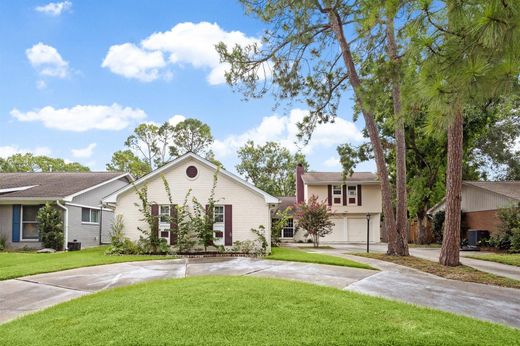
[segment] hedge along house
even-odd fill
[[[296,197],[281,197],[282,202],[278,210],[284,210],[288,207],[292,207],[309,199],[313,195],[317,196],[319,201],[326,201],[332,213],[331,219],[334,224],[333,230],[322,239],[323,242],[367,242],[367,228],[370,228],[369,242],[380,242],[380,222],[382,210],[382,200],[379,180],[376,174],[368,172],[355,172],[344,180],[342,172],[306,172],[300,164],[296,169]],[[295,226],[297,222],[291,218],[282,230],[281,241],[300,241],[305,240],[305,231],[296,231]]]
[[[96,246],[109,241],[110,228],[113,221],[113,214],[112,210],[102,208],[101,203],[102,198],[129,184],[133,179],[128,173],[114,172],[97,172],[63,173],[55,172],[51,173],[0,173],[0,235],[6,238],[8,247],[19,248],[23,247],[36,248],[42,248],[36,217],[39,208],[46,203],[52,203],[62,214],[64,233],[64,243],[66,248],[68,241],[76,240],[82,243],[82,247]]]
[[[121,214],[124,219],[124,231],[126,236],[133,240],[138,240],[141,234],[138,228],[149,229],[138,206],[141,202],[136,190],[146,186],[152,215],[158,216],[159,236],[165,239],[171,246],[176,244],[175,232],[169,232],[175,228],[175,224],[170,224],[168,216],[175,216],[176,205],[183,205],[186,196],[189,191],[188,205],[192,207],[192,197],[196,198],[199,203],[206,204],[210,196],[214,180],[214,176],[218,168],[211,162],[193,153],[187,153],[148,174],[104,199],[104,203],[113,206],[116,215]],[[219,169],[217,175],[217,182],[215,190],[214,227],[216,245],[232,246],[235,241],[258,240],[258,236],[250,230],[265,226],[265,235],[270,245],[271,215],[279,200],[224,169]],[[170,202],[163,181],[163,176],[170,187],[173,205]]]

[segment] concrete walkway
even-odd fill
[[[262,277],[273,277],[296,280],[374,295],[430,307],[504,324],[520,328],[520,290],[454,281],[445,279],[390,263],[343,254],[342,250],[320,250],[320,251],[370,264],[382,271],[375,271],[334,266],[257,259],[247,258],[215,258],[180,260],[170,260],[124,263],[74,269],[60,272],[36,275],[0,282],[0,323],[83,295],[110,288],[161,278],[179,278],[201,275],[246,275]]]

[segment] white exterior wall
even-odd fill
[[[250,229],[257,228],[262,224],[266,229],[266,237],[270,244],[270,212],[263,196],[219,172],[217,186],[215,192],[215,199],[218,200],[217,204],[232,204],[232,241],[256,240],[257,236]],[[189,201],[194,195],[201,204],[205,205],[209,197],[213,183],[214,170],[200,161],[188,158],[178,164],[166,170],[162,174],[169,183],[174,204],[182,205],[186,194],[191,187],[192,192]],[[140,233],[137,227],[146,228],[146,224],[140,220],[142,216],[135,205],[140,202],[133,188],[118,196],[114,215],[122,214],[124,218],[124,230],[127,236],[134,240],[139,239]],[[167,193],[160,175],[156,175],[145,182],[148,187],[148,198],[150,203],[169,204]],[[186,174],[186,168],[191,165],[195,166],[198,170],[198,176],[194,179],[189,179]]]

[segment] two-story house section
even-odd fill
[[[305,172],[303,166],[298,166],[296,170],[296,204],[307,200],[314,195],[321,201],[327,202],[333,214],[333,221],[335,225],[332,232],[322,239],[326,242],[367,242],[367,227],[370,229],[369,238],[371,242],[380,242],[380,224],[382,208],[382,200],[379,180],[376,174],[368,172],[355,172],[345,180],[341,172]],[[303,239],[305,232],[301,231],[295,234],[295,240]]]

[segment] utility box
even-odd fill
[[[75,239],[73,242],[69,242],[67,243],[67,247],[68,251],[77,251],[81,250],[81,242],[79,242]]]
[[[489,239],[490,233],[488,230],[470,229],[467,231],[468,241],[468,245],[473,246],[478,246],[480,241],[485,239]]]

